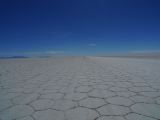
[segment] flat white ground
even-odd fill
[[[94,57],[56,57],[54,58],[40,58],[18,59],[12,59],[0,60],[0,120],[159,120],[160,118],[160,60],[142,59],[116,58]]]

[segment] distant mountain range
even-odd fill
[[[6,56],[4,57],[0,57],[0,59],[9,59],[18,58],[16,59],[23,58],[30,58],[26,56]]]
[[[133,58],[147,58],[156,59],[160,59],[160,53],[158,52],[156,53],[135,53],[121,54],[109,55],[103,56],[106,57],[120,57]]]

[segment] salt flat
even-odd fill
[[[159,120],[160,118],[160,60],[144,59],[116,58],[98,57],[56,57],[52,58],[39,58],[17,59],[6,59],[0,60],[0,120]]]

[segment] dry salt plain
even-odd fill
[[[146,59],[115,58],[95,57],[56,57],[54,58],[39,58],[17,59],[6,59],[0,60],[0,120],[160,120],[160,60]]]

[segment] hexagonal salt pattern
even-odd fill
[[[123,97],[121,97],[117,96],[119,97],[115,96],[117,97],[112,97],[107,99],[107,101],[111,104],[119,105],[128,106],[132,105],[133,103],[130,99]]]
[[[41,99],[37,100],[31,103],[31,104],[35,110],[43,110],[51,108],[54,103],[54,101],[45,99]]]
[[[66,112],[66,116],[67,120],[76,120],[74,119],[79,120],[93,120],[97,118],[98,117],[98,113],[96,111],[86,108],[79,107],[71,110],[69,110]]]
[[[87,98],[85,99],[80,101],[79,104],[81,106],[89,108],[97,108],[106,104],[104,100],[99,98]]]
[[[102,115],[114,115],[112,116],[117,115],[124,115],[130,113],[130,109],[128,107],[115,105],[109,105],[111,104],[107,105],[101,107],[97,109],[100,113]]]
[[[136,104],[132,106],[131,105],[131,110],[132,108],[133,112],[147,116],[155,118],[160,119],[160,105],[152,104],[140,103],[138,103]]]
[[[37,94],[23,94],[25,95],[21,95],[14,98],[12,100],[14,104],[27,104],[37,99],[39,95]]]
[[[40,58],[0,60],[0,120],[160,120],[160,75],[159,73],[160,69],[160,61],[149,59],[148,60],[142,59],[111,58],[103,57],[54,57],[52,58]]]
[[[92,87],[88,86],[79,86],[78,88],[77,86],[76,92],[79,92],[86,93],[92,90]]]
[[[77,103],[71,100],[60,100],[56,101],[57,102],[53,105],[52,109],[59,110],[63,111],[64,109],[64,111],[70,109],[75,108],[77,105]]]
[[[63,112],[49,109],[48,110],[40,111],[35,112],[33,116],[35,120],[65,120],[64,115],[64,113]]]
[[[88,94],[90,97],[101,98],[107,98],[117,95],[115,93],[107,90],[101,90],[95,89]]]
[[[16,119],[30,115],[35,111],[30,107],[26,105],[17,105],[15,106],[14,106],[8,109],[3,111],[3,112],[0,113],[0,118],[3,120],[11,120]]]
[[[156,119],[142,115],[137,114],[133,113],[126,115],[126,119],[129,120],[156,120]]]

